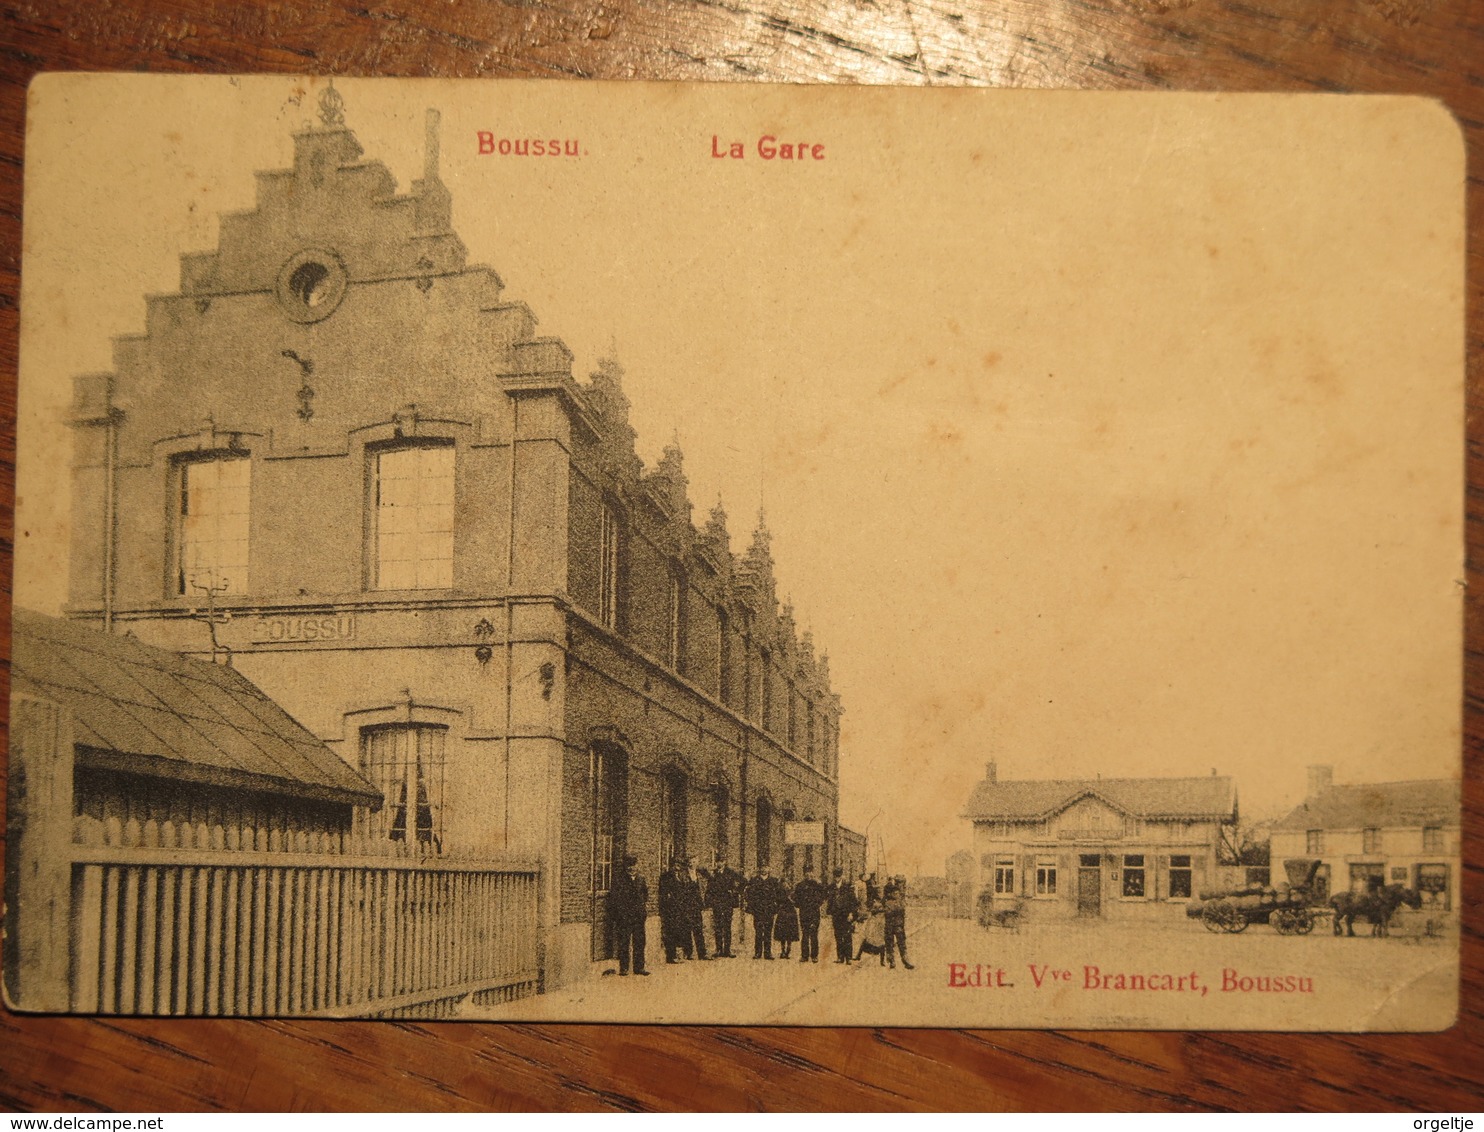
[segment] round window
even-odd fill
[[[278,273],[277,294],[280,304],[289,317],[300,322],[319,321],[334,312],[346,292],[347,276],[343,265],[336,253],[322,249],[305,249],[291,258]]]

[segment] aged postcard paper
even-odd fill
[[[16,1009],[97,1013],[971,1026],[1431,1030],[1453,1022],[1459,971],[1464,148],[1447,111],[1420,99],[53,75],[32,85],[26,149],[18,504],[3,982]]]

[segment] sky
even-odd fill
[[[698,522],[720,497],[739,552],[765,507],[780,591],[829,657],[842,702],[841,820],[881,838],[892,871],[935,873],[970,834],[959,813],[991,758],[1004,778],[1232,774],[1246,815],[1280,814],[1302,797],[1306,764],[1331,763],[1340,783],[1458,775],[1462,636],[1462,149],[1455,124],[1435,104],[1413,99],[480,82],[381,84],[343,79],[347,123],[404,190],[421,173],[424,107],[442,111],[441,171],[471,263],[487,263],[574,353],[577,378],[616,351],[645,462],[678,437]],[[27,137],[16,603],[54,612],[65,598],[66,408],[72,374],[109,369],[111,336],[143,330],[144,295],[177,290],[179,254],[214,247],[219,213],[253,206],[253,171],[286,167],[319,89],[307,80],[132,77],[93,84],[44,78],[30,96],[48,124]],[[541,159],[479,154],[478,136],[577,139],[580,158]],[[821,160],[764,161],[757,140],[767,135],[823,146]]]

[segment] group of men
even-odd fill
[[[800,962],[818,962],[821,914],[829,915],[834,933],[837,963],[852,963],[871,951],[893,967],[898,953],[905,969],[912,969],[906,955],[905,880],[898,876],[881,889],[872,878],[853,881],[836,867],[833,885],[816,880],[811,866],[792,890],[765,865],[749,880],[724,862],[711,871],[697,870],[694,857],[677,858],[659,880],[658,901],[663,951],[668,965],[691,959],[733,958],[733,922],[739,908],[752,919],[753,959],[772,960],[775,939],[783,945],[782,958],[789,958],[792,941],[800,941]],[[607,895],[606,912],[621,975],[648,975],[646,926],[650,890],[634,856],[626,855]],[[702,910],[712,912],[714,954],[708,957]],[[855,951],[854,936],[858,924],[864,925],[860,951]]]

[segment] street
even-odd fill
[[[1017,933],[982,928],[972,921],[908,914],[909,956],[916,970],[883,967],[872,955],[852,965],[836,964],[828,921],[821,929],[821,956],[818,965],[789,960],[759,961],[738,946],[738,958],[665,964],[661,949],[651,941],[649,978],[609,975],[502,1006],[467,1010],[462,1016],[506,1020],[576,1020],[686,1023],[827,1024],[1059,1028],[1305,1029],[1307,1017],[1326,1019],[1325,1030],[1442,1029],[1450,1025],[1457,1005],[1458,945],[1456,933],[1433,939],[1410,933],[1372,940],[1367,926],[1355,938],[1333,937],[1326,922],[1310,936],[1279,936],[1269,925],[1255,925],[1239,935],[1211,934],[1196,921],[1174,916],[1148,921],[1029,921]]]

